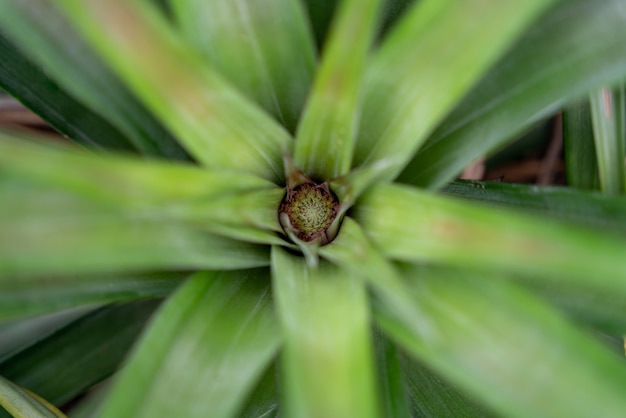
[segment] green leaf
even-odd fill
[[[132,150],[133,146],[117,129],[100,116],[60,89],[40,67],[36,65],[23,55],[0,31],[0,54],[3,58],[0,62],[0,87],[4,89],[41,117],[56,130],[78,143],[92,147],[116,150]]]
[[[623,79],[626,66],[626,16],[622,11],[622,0],[610,0],[599,2],[592,0],[570,0],[561,2],[543,17],[478,84],[436,130],[400,177],[401,181],[432,188],[440,187],[461,172],[466,165],[500,147],[525,128],[553,113],[569,100],[579,97],[604,84]]]
[[[388,260],[372,245],[361,227],[351,217],[346,217],[343,221],[341,231],[334,241],[320,249],[320,254],[342,268],[367,281],[373,292],[389,306],[391,306],[403,316],[412,317],[417,315],[417,308],[410,297],[400,275],[395,266]],[[385,408],[390,408],[389,399],[385,399]],[[398,405],[398,399],[394,399],[394,405]]]
[[[622,335],[626,329],[626,318],[623,314],[626,310],[626,300],[622,297],[608,297],[604,291],[593,287],[585,288],[571,288],[553,283],[547,282],[541,278],[535,278],[526,276],[514,277],[510,278],[524,285],[536,295],[564,313],[578,323],[585,325],[590,331],[608,333],[616,335]],[[622,343],[622,353],[624,352]]]
[[[609,298],[623,297],[626,293],[626,259],[622,256],[626,250],[626,242],[609,233],[602,233],[575,225],[508,212],[438,196],[411,188],[394,185],[379,185],[371,188],[363,197],[354,214],[355,219],[361,223],[366,233],[380,251],[392,258],[414,262],[434,262],[471,268],[490,269],[502,269],[542,277],[545,281],[565,287],[588,289],[603,293]]]
[[[514,7],[507,3],[499,1],[474,0],[461,2],[450,0],[425,0],[415,5],[393,29],[386,38],[371,63],[365,79],[365,99],[357,149],[355,155],[355,165],[370,164],[387,159],[398,161],[382,178],[391,180],[403,169],[429,134],[458,101],[506,49],[552,2],[548,0],[536,0],[521,2]]]
[[[251,1],[247,0],[207,2],[200,0],[172,1],[173,10],[183,32],[192,45],[201,53],[212,66],[243,92],[258,103],[292,132],[294,132],[309,88],[315,65],[314,41],[306,20],[305,12],[300,2],[292,0]]]
[[[318,49],[321,49],[325,42],[325,39],[334,14],[337,7],[338,2],[334,0],[302,0],[307,10],[310,23],[314,34]]]
[[[227,269],[253,267],[267,265],[269,261],[268,248],[244,243],[190,229],[179,224],[150,218],[145,215],[126,214],[83,200],[25,182],[8,180],[0,182],[0,193],[7,204],[0,206],[0,282],[8,283],[34,276],[86,273],[124,272],[144,270],[164,269],[223,268]]]
[[[290,255],[278,247],[272,249],[272,265],[273,287],[277,300],[277,307],[284,333],[285,343],[282,354],[282,380],[281,390],[283,394],[281,409],[288,417],[375,417],[379,415],[374,377],[373,358],[366,294],[363,284],[352,275],[324,262],[317,267],[308,267],[303,258]]]
[[[382,19],[382,23],[379,37],[382,37],[386,35],[402,17],[413,4],[418,2],[415,0],[386,0],[383,2]]]
[[[277,383],[278,374],[276,368],[273,364],[265,373],[253,392],[248,398],[245,406],[242,412],[237,415],[240,418],[279,418],[278,391]]]
[[[614,92],[607,88],[603,88],[590,95],[591,113],[599,172],[601,190],[608,194],[619,195],[625,191],[625,176],[624,159],[626,155],[625,144],[624,118],[626,117],[623,88],[617,88]]]
[[[58,311],[71,308],[151,298],[164,297],[173,291],[181,282],[184,276],[180,273],[151,273],[153,274],[117,275],[94,275],[90,276],[76,275],[42,276],[28,276],[15,280],[0,280],[0,320]]]
[[[69,418],[99,418],[102,407],[107,397],[110,386],[109,382],[105,382],[104,387],[98,387],[90,392],[74,406],[69,409],[68,414]]]
[[[364,233],[356,222],[349,217],[344,219],[340,233],[334,241],[320,250],[321,255],[344,268],[366,278],[377,296],[406,316],[416,315],[416,308],[410,299],[405,296],[407,292],[394,266],[383,257],[369,242]],[[626,327],[626,321],[622,313],[626,308],[626,299],[612,294],[603,286],[565,284],[559,280],[547,279],[543,275],[521,274],[515,271],[506,278],[522,284],[572,317],[593,329],[620,334]],[[487,273],[475,266],[484,275],[496,280],[501,280],[501,274]]]
[[[114,305],[97,310],[80,318],[54,333],[6,359],[0,365],[0,374],[20,385],[40,395],[56,406],[60,406],[112,374],[120,365],[138,334],[160,301],[153,300]]]
[[[0,168],[17,176],[32,180],[49,188],[49,192],[55,191],[100,204],[113,211],[119,211],[136,216],[165,221],[181,221],[203,230],[253,242],[276,243],[274,232],[281,230],[275,213],[285,192],[269,181],[254,176],[232,172],[209,171],[195,166],[151,161],[140,162],[129,158],[84,153],[68,147],[57,147],[4,136],[0,133]]]
[[[563,142],[566,171],[568,185],[580,189],[599,190],[599,182],[597,160],[591,118],[589,102],[586,100],[575,103],[566,106],[563,111]]]
[[[93,310],[93,307],[82,307],[29,318],[23,318],[7,321],[3,318],[0,323],[0,359],[31,344],[36,341],[52,333],[78,318]]]
[[[405,380],[403,374],[404,367],[400,365],[400,357],[396,345],[387,339],[380,330],[376,328],[374,334],[375,338],[376,358],[377,369],[378,391],[381,395],[383,403],[383,416],[396,418],[411,417],[408,406],[407,399],[407,391],[405,385]]]
[[[278,182],[284,177],[282,159],[291,146],[290,136],[285,130],[254,104],[250,102],[205,63],[151,5],[145,2],[128,2],[121,0],[59,0],[71,20],[144,103],[175,135],[194,157],[210,169],[231,169],[254,174]]]
[[[178,204],[186,201],[218,198],[242,191],[257,191],[261,189],[276,189],[275,185],[268,181],[254,176],[232,172],[206,170],[194,165],[173,163],[162,161],[142,161],[129,157],[88,153],[74,147],[47,143],[0,132],[0,168],[7,172],[12,172],[40,183],[59,187],[91,199],[111,203],[116,207],[147,208],[154,210],[156,206]]]
[[[478,202],[483,202],[506,209],[520,209],[536,215],[550,217],[556,220],[566,220],[618,233],[626,237],[626,201],[622,198],[607,196],[597,192],[577,190],[571,188],[515,184],[500,182],[485,182],[457,180],[443,187],[441,191],[444,194]]]
[[[172,297],[158,314],[137,348],[115,386],[103,412],[102,417],[145,417],[166,416],[205,417],[209,410],[212,417],[231,417],[241,406],[279,348],[280,332],[272,311],[267,270],[254,270],[229,273],[200,273],[194,276]]]
[[[327,179],[346,174],[350,169],[356,137],[356,131],[360,113],[361,103],[360,91],[362,78],[373,37],[377,28],[379,12],[381,4],[380,0],[346,0],[341,2],[323,53],[322,61],[298,129],[294,153],[294,163],[312,178]]]
[[[346,217],[342,223],[342,227],[336,239],[329,244],[320,248],[319,253],[325,258],[336,264],[342,268],[366,279],[377,288],[388,288],[397,285],[401,285],[397,281],[399,277],[391,263],[375,248],[371,244],[359,224],[350,217]]]
[[[78,35],[55,5],[46,0],[32,0],[20,1],[0,0],[2,11],[0,21],[7,33],[25,53],[29,54],[31,59],[41,66],[43,73],[58,83],[67,93],[123,134],[123,138],[118,139],[114,137],[106,140],[106,144],[126,140],[143,153],[153,155],[162,155],[176,159],[183,159],[187,158],[185,153],[170,135],[138,102],[121,82]],[[71,121],[78,116],[68,113],[63,102],[50,102],[49,112],[60,112]],[[112,132],[97,132],[100,124],[86,125],[90,128],[83,133],[89,137],[93,134],[97,138]],[[46,94],[51,89],[34,85],[33,89],[36,94]],[[21,77],[17,81],[33,85],[37,80]],[[45,101],[47,97],[43,96],[32,101]],[[59,121],[60,128],[69,122]],[[49,83],[43,78],[40,83]]]
[[[456,388],[405,354],[400,357],[400,364],[406,380],[413,416],[438,418],[447,416],[452,417],[457,416],[469,418],[473,417],[482,418],[490,416],[484,408],[479,406]]]
[[[554,417],[558,416],[579,417],[599,416],[608,417],[621,417],[626,406],[622,390],[626,382],[626,368],[620,359],[598,343],[582,333],[538,300],[505,280],[487,280],[479,276],[460,272],[441,274],[417,267],[407,267],[406,278],[410,277],[411,295],[419,312],[417,316],[398,316],[394,308],[383,303],[375,305],[376,318],[386,332],[429,367],[503,415],[514,417]],[[545,376],[559,376],[557,384]]]
[[[0,406],[4,407],[14,418],[61,418],[65,416],[57,410],[53,410],[46,405],[46,403],[39,399],[33,394],[23,389],[1,376],[0,377]]]

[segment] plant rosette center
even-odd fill
[[[286,195],[280,207],[279,214],[280,223],[287,234],[291,238],[295,237],[302,242],[309,243],[316,243],[323,245],[331,241],[336,236],[336,229],[333,224],[338,214],[340,205],[339,200],[329,188],[327,183],[317,184],[313,182],[306,182],[288,190]]]

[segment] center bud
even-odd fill
[[[280,222],[285,230],[290,232],[300,240],[306,242],[312,242],[317,241],[321,245],[328,243],[334,238],[335,233],[331,232],[330,228],[338,213],[339,201],[329,188],[327,183],[317,184],[313,182],[307,182],[288,190],[287,194],[280,207]]]

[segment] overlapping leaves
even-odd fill
[[[626,370],[611,353],[527,290],[533,290],[569,315],[609,333],[618,330],[626,289],[624,236],[442,197],[407,186],[371,183],[391,180],[407,166],[402,179],[437,187],[468,161],[468,155],[442,152],[474,133],[469,144],[482,153],[505,140],[550,104],[623,75],[613,54],[593,53],[595,67],[576,71],[557,65],[547,79],[560,79],[548,96],[521,93],[505,107],[513,115],[501,123],[491,122],[486,91],[513,91],[519,77],[546,81],[540,68],[523,60],[537,43],[542,55],[571,32],[567,19],[574,19],[580,33],[602,34],[585,38],[587,48],[624,38],[623,17],[614,13],[609,21],[582,18],[573,12],[590,8],[593,1],[577,0],[563,4],[534,0],[515,4],[480,0],[418,2],[374,48],[379,2],[342,1],[330,28],[317,75],[313,75],[315,48],[303,6],[296,0],[272,0],[267,4],[238,0],[225,5],[192,1],[175,3],[171,22],[149,2],[59,0],[55,2],[1,0],[7,39],[0,46],[36,78],[35,89],[20,88],[26,76],[0,68],[3,83],[77,142],[135,148],[143,154],[180,158],[184,154],[154,145],[146,132],[170,132],[200,165],[140,161],[0,135],[0,286],[27,301],[6,311],[5,316],[35,313],[28,301],[45,295],[65,298],[66,304],[43,303],[49,309],[159,296],[171,291],[182,270],[213,270],[190,277],[159,312],[104,404],[104,416],[152,416],[164,412],[189,416],[226,416],[276,410],[276,398],[289,416],[380,416],[383,409],[407,417],[410,408],[437,416],[455,404],[470,416],[484,414],[474,400],[503,415],[616,416],[626,408],[621,396]],[[325,260],[317,269],[307,265],[282,241],[275,213],[282,195],[283,161],[293,150],[296,162],[317,180],[331,177],[355,205],[335,242],[319,251]],[[102,73],[107,95],[97,95],[98,78],[81,67],[65,73],[79,45],[91,45],[85,61]],[[73,124],[54,116],[56,101],[102,119]],[[398,367],[375,367],[375,360],[396,363],[395,344],[422,363],[398,373]],[[1,401],[46,411],[9,381]],[[426,366],[453,383],[421,386],[415,384]],[[376,356],[371,346],[370,321],[380,324],[385,352]],[[69,92],[49,100],[27,99],[30,92],[47,97],[52,79]],[[499,58],[495,81],[488,75],[453,112],[458,102]],[[558,22],[547,31],[532,32],[533,21],[543,14],[544,22]],[[617,2],[594,5],[595,14],[611,13]],[[546,385],[545,375],[559,376],[565,370],[566,379],[558,385]],[[50,13],[49,27],[38,21],[39,5]],[[624,204],[595,196],[607,210]],[[118,84],[133,100],[126,104],[115,92]],[[479,131],[490,128],[491,139],[481,146]],[[19,384],[28,374],[16,369],[10,378]],[[569,396],[587,384],[592,396]],[[278,368],[280,390],[272,383],[273,362]],[[598,316],[597,300],[605,300],[608,313]],[[588,195],[571,191],[570,201],[586,200]],[[304,107],[295,145],[291,134]],[[482,103],[481,118],[466,110]],[[72,26],[56,31],[53,22],[71,22]],[[68,86],[73,76],[86,92]],[[589,56],[574,51],[570,56],[588,62]],[[102,131],[120,136],[109,143]],[[386,382],[378,397],[375,381]],[[556,196],[554,205],[573,205]],[[153,270],[175,270],[162,277]],[[589,212],[569,219],[593,218]],[[207,15],[215,21],[206,31]],[[518,48],[510,48],[524,32]],[[514,62],[513,78],[506,70]]]

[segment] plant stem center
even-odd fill
[[[327,184],[304,183],[289,191],[280,208],[280,212],[287,215],[289,219],[291,229],[300,240],[308,242],[321,238],[322,243],[326,243],[330,240],[325,233],[328,229],[337,215],[339,203],[337,198],[328,188]]]

